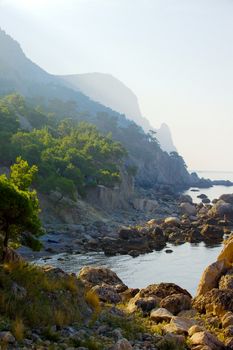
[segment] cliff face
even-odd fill
[[[60,78],[73,88],[84,93],[92,99],[124,115],[129,119],[134,121],[138,125],[142,127],[145,132],[152,130],[156,131],[156,136],[163,150],[169,153],[169,152],[176,151],[176,147],[174,146],[170,130],[166,124],[162,124],[159,129],[155,129],[146,118],[143,117],[139,105],[138,99],[134,92],[130,89],[118,79],[109,74],[97,73],[89,73],[83,74],[61,76]]]

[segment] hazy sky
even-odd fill
[[[165,122],[171,127],[175,144],[185,159],[190,169],[233,170],[233,136],[233,0],[0,0],[0,26],[18,41],[29,58],[51,73],[58,74],[93,72],[111,73],[122,81],[137,94],[143,115],[147,117],[156,128],[160,123]]]

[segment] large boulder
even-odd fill
[[[183,334],[187,335],[190,328],[196,324],[197,324],[197,321],[190,319],[176,316],[174,317],[173,317],[168,325],[166,325],[163,327],[164,331],[168,333]]]
[[[200,295],[193,300],[193,307],[199,311],[200,313],[204,313],[211,314],[215,316],[221,317],[228,311],[229,311],[233,312],[233,290],[228,289],[226,290],[222,290],[215,288],[202,295]]]
[[[185,214],[186,214],[190,216],[196,216],[197,212],[197,210],[195,206],[187,202],[184,202],[180,204],[180,208],[182,213]]]
[[[174,315],[166,309],[164,308],[159,308],[157,309],[153,309],[150,314],[150,317],[154,322],[159,323],[164,321],[169,322],[171,322],[170,321]]]
[[[121,296],[120,295],[114,287],[115,286],[108,286],[110,285],[102,286],[97,285],[90,290],[97,295],[98,295],[99,299],[104,302],[116,304],[121,302],[122,300]]]
[[[217,259],[218,261],[225,260],[229,265],[233,264],[233,237],[230,237],[225,243],[225,244]]]
[[[233,194],[225,194],[221,195],[219,199],[225,201],[223,202],[229,203],[233,205]]]
[[[147,287],[140,290],[135,296],[135,297],[130,300],[127,308],[129,312],[133,312],[137,310],[140,310],[146,313],[150,312],[153,308],[159,307],[161,300],[171,295],[178,294],[192,298],[188,291],[180,287],[173,283],[161,283],[159,284],[152,284]]]
[[[170,295],[163,299],[162,300],[160,303],[160,307],[163,308],[167,309],[169,311],[173,314],[176,315],[180,312],[185,310],[189,310],[191,307],[191,299],[188,295],[180,294],[172,294],[174,295]]]
[[[98,285],[102,285],[119,286],[119,291],[124,292],[127,288],[127,286],[125,286],[121,279],[118,277],[116,273],[107,268],[102,267],[98,267],[86,266],[81,269],[78,276],[81,281],[88,287],[92,287]]]
[[[204,347],[205,346],[210,349],[213,350],[221,350],[225,349],[225,347],[223,343],[218,340],[215,336],[210,333],[206,331],[201,331],[203,332],[198,332],[192,335],[192,336],[190,339],[190,343],[194,346],[200,345]]]
[[[201,230],[201,235],[202,235],[204,240],[207,241],[220,241],[223,239],[224,233],[224,229],[221,227],[213,225],[205,224]]]
[[[226,217],[230,219],[232,219],[233,215],[233,205],[222,200],[218,200],[213,206],[208,213],[211,216],[218,217],[222,217],[220,218]]]
[[[175,217],[167,217],[164,221],[165,225],[168,226],[172,226],[170,227],[175,226],[180,227],[181,223],[179,218]]]
[[[181,195],[179,199],[180,203],[186,203],[193,204],[193,201],[191,196],[189,195]]]
[[[173,283],[162,283],[158,284],[152,284],[145,288],[140,290],[139,295],[142,297],[152,297],[150,296],[156,297],[161,299],[165,298],[170,295],[177,294],[182,294],[191,297],[190,293],[186,290]]]
[[[203,295],[205,294],[212,289],[218,287],[218,283],[222,275],[227,272],[228,266],[225,260],[222,260],[215,262],[208,266],[204,271],[198,286],[197,292],[197,296]]]

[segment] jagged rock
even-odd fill
[[[225,260],[222,260],[215,262],[207,267],[203,273],[197,289],[197,296],[203,295],[212,289],[218,287],[218,284],[219,280],[223,274],[227,271],[228,265],[227,265]]]
[[[204,225],[201,231],[201,235],[202,235],[204,240],[212,241],[217,242],[215,241],[220,241],[222,240],[224,235],[224,231],[223,228],[218,226],[206,224],[207,225]]]
[[[177,315],[180,311],[187,310],[191,308],[191,299],[189,296],[182,294],[173,294],[164,298],[160,303],[160,307],[163,308],[164,308],[171,312],[172,314]]]
[[[121,279],[118,277],[116,273],[107,268],[102,267],[98,267],[86,266],[88,267],[83,267],[80,271],[78,276],[79,278],[86,286],[91,287],[98,285],[100,285],[100,286],[104,284],[114,286],[118,285],[122,286],[122,292],[127,289],[127,286],[125,286]]]
[[[179,227],[181,223],[180,219],[176,217],[169,217],[165,219],[164,222],[166,226],[177,226]]]
[[[115,345],[114,344],[113,350],[131,350],[133,349],[130,343],[127,339],[120,339],[120,341],[119,339]]]
[[[191,338],[190,339],[191,344],[194,345],[200,345],[209,347],[212,350],[221,350],[225,349],[225,347],[223,343],[218,340],[215,336],[210,333],[206,331],[202,331],[204,332],[200,332],[193,334]]]
[[[229,290],[220,290],[216,288],[215,288],[202,295],[200,295],[193,300],[193,307],[197,309],[200,313],[206,313],[215,315],[219,317],[221,317],[228,311],[229,311],[233,312],[233,290],[227,289]]]
[[[141,289],[139,293],[140,297],[156,297],[162,299],[170,295],[177,294],[183,294],[189,296],[191,299],[191,296],[187,290],[183,289],[177,285],[173,283],[162,283],[158,284],[153,284],[143,289]]]
[[[157,220],[156,219],[152,219],[147,222],[147,223],[149,226],[153,226],[157,225]]]
[[[233,289],[233,269],[232,269],[228,271],[225,275],[221,276],[219,283],[219,289]]]
[[[180,204],[180,208],[182,213],[185,214],[192,216],[195,216],[197,214],[197,210],[196,207],[188,202],[184,203],[182,203]]]
[[[225,328],[229,326],[233,326],[233,313],[231,312],[226,312],[221,319],[222,327]]]
[[[233,237],[232,237],[228,240],[227,240],[225,245],[224,246],[217,259],[218,261],[225,260],[230,266],[233,262]]]
[[[170,321],[174,315],[166,309],[164,308],[159,308],[155,310],[152,310],[150,314],[150,318],[155,322],[157,323],[165,321]]]

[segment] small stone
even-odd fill
[[[0,332],[0,341],[2,341],[6,343],[10,343],[11,344],[15,342],[15,338],[12,334],[11,332],[7,331],[4,331]]]
[[[115,345],[114,344],[113,350],[133,350],[133,349],[130,343],[127,339],[120,339],[120,341],[119,339]]]

